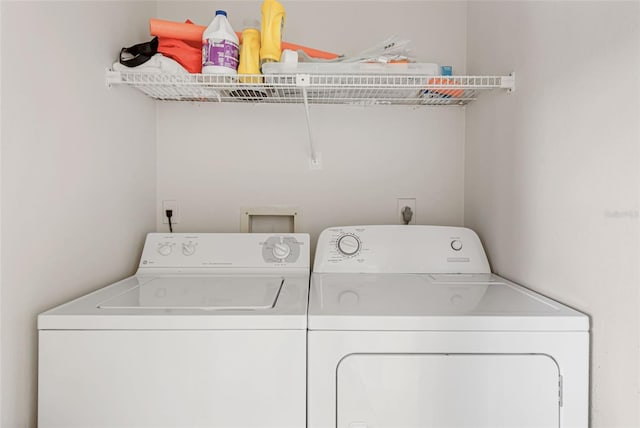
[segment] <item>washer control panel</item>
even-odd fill
[[[262,256],[264,261],[268,263],[292,263],[297,261],[300,256],[301,247],[302,243],[292,236],[279,235],[281,236],[271,236],[264,241],[262,245]]]
[[[231,233],[200,233],[196,234],[180,233],[152,233],[147,236],[139,268],[237,268],[263,268],[304,267],[309,268],[310,264],[309,235],[303,234]]]
[[[390,225],[388,226],[359,226],[335,227],[324,230],[319,237],[315,258],[314,272],[394,273],[490,273],[488,261],[478,236],[470,229],[459,227],[431,226],[404,226]]]

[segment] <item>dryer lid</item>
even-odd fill
[[[588,330],[588,318],[579,312],[492,274],[312,274],[309,310],[309,330],[489,330],[493,331],[554,330],[570,331],[579,330]]]

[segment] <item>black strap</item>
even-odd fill
[[[154,37],[150,42],[141,43],[130,47],[126,47],[121,49],[119,57],[119,62],[128,67],[136,67],[148,61],[151,57],[157,53],[158,47],[158,38]],[[123,59],[123,53],[133,57],[127,59]]]

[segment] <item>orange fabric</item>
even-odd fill
[[[190,73],[201,73],[202,69],[202,53],[201,42],[191,42],[170,38],[158,37],[158,52],[165,56],[173,59],[179,63]]]
[[[202,43],[202,35],[206,27],[194,24],[189,21],[185,23],[181,23],[157,19],[149,19],[150,34],[159,37],[159,39],[164,38],[178,39],[190,42]],[[302,50],[308,55],[313,58],[332,59],[337,58],[338,54],[323,51],[283,41],[281,45],[282,49]],[[241,44],[241,32],[236,32]]]

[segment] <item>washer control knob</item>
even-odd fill
[[[196,250],[196,247],[194,243],[190,242],[186,243],[183,243],[182,246],[182,251],[185,256],[190,256],[194,254]]]
[[[287,243],[279,242],[281,243],[275,243],[273,247],[273,253],[274,257],[281,259],[284,259],[288,257],[291,252],[291,249]]]
[[[358,238],[354,235],[345,235],[339,238],[337,244],[337,248],[342,254],[347,256],[351,256],[355,254],[360,250],[361,244]]]
[[[163,256],[167,256],[171,254],[173,248],[171,243],[160,243],[158,247],[158,253]]]
[[[462,249],[463,245],[461,240],[457,239],[451,241],[451,248],[455,251],[459,251]]]

